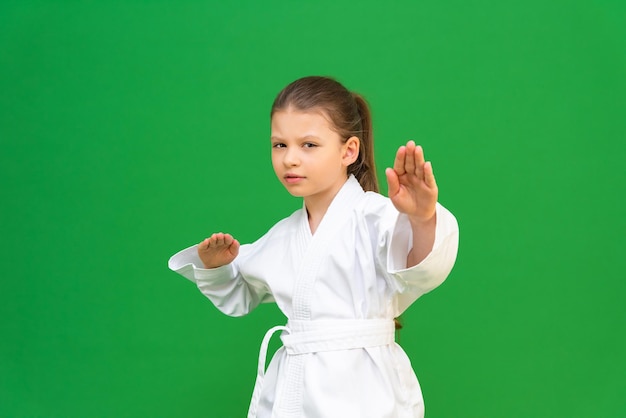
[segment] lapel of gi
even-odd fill
[[[349,220],[351,212],[365,194],[355,177],[351,175],[331,203],[315,233],[309,240],[301,265],[294,284],[293,301],[293,319],[300,320],[311,320],[311,298],[318,270],[325,256],[332,248],[332,241],[342,237],[335,237],[342,224]],[[305,208],[300,233],[311,235]],[[300,240],[301,244],[307,241]]]
[[[299,234],[299,244],[303,246],[300,254],[304,254],[294,285],[292,306],[293,310],[292,319],[299,320],[311,320],[311,300],[318,270],[326,254],[332,250],[332,240],[341,238],[336,236],[342,224],[348,221],[354,208],[365,195],[364,191],[354,176],[350,176],[333,200],[316,231],[312,237],[311,235],[306,212],[304,209]],[[285,366],[285,378],[283,382],[281,394],[278,398],[278,408],[274,409],[273,417],[302,417],[302,412],[304,365],[306,354],[287,356]]]

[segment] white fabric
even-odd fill
[[[278,331],[289,331],[288,327],[280,326],[275,326],[266,332],[261,345],[258,362],[257,376],[249,409],[248,418],[255,418],[257,415],[258,404],[261,396],[261,392],[263,385],[265,373],[265,367],[267,351],[270,340],[274,333]]]
[[[330,351],[372,347],[394,343],[395,325],[393,320],[374,319],[372,320],[347,320],[289,321],[286,334],[280,335],[288,355],[295,355]]]
[[[176,254],[169,260],[169,267],[197,284],[198,288],[224,313],[234,316],[245,315],[261,303],[275,301],[288,319],[287,329],[292,333],[283,337],[285,342],[310,328],[294,329],[307,321],[331,328],[335,320],[383,320],[389,323],[418,298],[443,282],[454,264],[458,247],[458,228],[455,217],[438,203],[435,243],[432,252],[417,266],[406,268],[406,258],[412,244],[412,233],[407,217],[398,213],[388,198],[372,192],[365,193],[352,176],[336,196],[315,233],[311,234],[305,208],[301,209],[279,222],[255,243],[241,246],[239,256],[232,264],[213,269],[203,269],[194,245]],[[283,347],[277,351],[269,365],[260,390],[257,417],[390,418],[423,417],[424,410],[420,387],[406,355],[394,341],[387,344],[346,349],[340,347],[292,355]],[[344,328],[333,335],[332,341],[350,339],[349,332]]]
[[[265,373],[265,366],[267,350],[272,335],[278,331],[285,331],[281,336],[287,355],[299,355],[329,351],[347,350],[388,345],[394,342],[395,326],[394,321],[386,320],[321,320],[317,321],[290,321],[287,326],[276,326],[267,331],[263,339],[259,355],[257,377],[249,410],[248,418],[255,418],[259,404]],[[295,398],[299,398],[300,393],[294,393]]]

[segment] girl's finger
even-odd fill
[[[237,240],[233,238],[233,240],[229,248],[230,252],[235,255],[238,254],[238,249],[239,251],[240,244]]]
[[[432,189],[436,188],[437,186],[431,162],[425,162],[424,165],[424,179],[427,186]]]
[[[423,148],[420,146],[416,146],[413,154],[415,163],[415,168],[413,172],[414,172],[416,176],[420,179],[424,179],[424,164],[425,162]]]
[[[220,246],[224,245],[224,235],[222,232],[215,234],[215,240],[214,242],[216,246]]]
[[[412,140],[407,143],[406,148],[405,167],[405,171],[410,174],[414,173],[416,168],[415,153],[415,144]]]
[[[406,147],[401,145],[398,149],[394,162],[393,168],[398,176],[405,174],[405,165]]]
[[[385,173],[387,178],[388,186],[388,193],[389,197],[394,196],[398,193],[399,189],[399,182],[398,175],[395,169],[387,168],[386,167]]]
[[[200,243],[199,248],[200,250],[205,251],[209,250],[211,246],[212,242],[212,237],[208,238],[206,238]]]

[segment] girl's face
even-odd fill
[[[331,123],[325,116],[323,112],[318,111],[302,112],[289,107],[285,110],[275,112],[272,118],[271,123],[272,163],[277,177],[291,194],[305,199],[305,203],[324,202],[329,204],[347,179],[347,167],[357,159],[359,148],[359,139],[351,136],[344,144],[339,134],[332,129]]]

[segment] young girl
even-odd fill
[[[371,418],[424,417],[424,408],[420,387],[406,354],[394,341],[394,320],[419,297],[441,284],[451,270],[457,254],[458,228],[455,217],[437,202],[438,191],[431,164],[425,161],[422,149],[411,141],[398,149],[393,166],[386,170],[390,198],[379,195],[374,162],[370,112],[364,99],[332,79],[323,77],[306,77],[289,84],[276,98],[271,111],[271,151],[273,168],[279,180],[292,195],[304,198],[303,207],[279,222],[255,243],[242,245],[229,234],[215,233],[198,244],[174,255],[169,261],[170,268],[196,283],[201,292],[227,315],[238,316],[247,314],[262,302],[276,302],[288,319],[287,325],[270,329],[262,342],[258,373],[248,417]],[[271,335],[280,329],[283,343],[264,372],[266,350]]]

